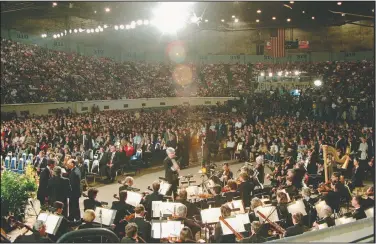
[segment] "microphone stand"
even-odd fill
[[[159,216],[160,224],[160,241],[162,238],[162,211],[160,211],[160,218]]]
[[[100,223],[101,229],[103,225],[102,220],[102,210],[101,208],[99,212]],[[101,243],[103,243],[103,239],[102,238],[104,237],[101,236]]]

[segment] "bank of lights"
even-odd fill
[[[265,73],[262,72],[260,75],[263,77],[264,75],[265,77]]]
[[[258,24],[260,20],[258,19],[256,19],[256,21]]]
[[[268,74],[270,78],[271,77],[273,76],[273,73],[270,73]]]

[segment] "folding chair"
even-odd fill
[[[90,176],[91,177],[93,177],[93,181],[94,185],[96,182],[96,178],[100,177],[98,178],[102,179],[101,178],[99,167],[99,160],[97,159],[95,159],[92,164],[91,168],[90,169],[89,164],[87,164],[88,166],[88,170],[90,171],[86,174],[86,178]],[[94,170],[97,166],[98,170],[97,172],[94,172]],[[85,159],[84,163],[85,164],[88,162]],[[86,161],[86,163],[85,162]]]
[[[16,172],[17,172],[17,156],[16,158],[15,156],[11,158],[10,169],[11,171]]]
[[[10,156],[6,156],[4,162],[4,166],[7,171],[10,167],[10,161],[11,157]]]
[[[27,159],[32,161],[33,159],[33,154],[29,153],[31,154],[28,154],[28,158]]]
[[[25,172],[25,163],[26,163],[24,159],[22,158],[21,158],[18,163],[17,172],[17,173],[22,174]]]
[[[22,158],[25,163],[27,159],[27,154],[26,153],[22,153],[21,158]]]
[[[142,150],[140,149],[138,150],[137,150],[136,154],[132,156],[131,157],[129,162],[129,166],[131,170],[135,170],[135,173],[139,172],[141,168],[145,167],[144,166],[144,163],[142,159]]]

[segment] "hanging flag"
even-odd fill
[[[283,28],[279,28],[272,32],[271,35],[272,57],[284,57],[285,55],[285,31]]]

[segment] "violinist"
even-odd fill
[[[180,221],[184,224],[184,226],[188,227],[191,229],[193,236],[195,236],[197,232],[201,230],[201,225],[192,219],[187,218],[187,207],[183,205],[176,208],[176,216],[172,216],[173,220]]]
[[[233,172],[230,170],[229,165],[228,163],[224,163],[222,167],[222,171],[218,174],[218,176],[222,182],[224,186],[225,184],[226,186],[227,181],[231,180],[232,178],[233,180]]]
[[[366,198],[363,199],[363,204],[362,202],[364,209],[368,209],[369,208],[374,207],[375,203],[374,196],[374,187],[372,186],[373,187],[369,187],[366,192]]]
[[[245,238],[240,242],[243,243],[261,243],[266,242],[266,238],[265,238],[260,234],[260,230],[261,230],[263,225],[258,221],[252,221],[251,224],[251,236],[247,238]]]
[[[237,190],[237,185],[236,181],[232,180],[229,180],[224,188],[225,192],[223,194],[224,197],[226,198],[227,202],[231,202],[233,199],[234,198],[239,196],[240,195],[238,191]]]
[[[354,166],[351,179],[351,183],[347,186],[349,186],[350,191],[352,191],[357,187],[362,187],[363,185],[363,178],[365,173],[364,170],[362,170],[359,164],[359,160],[356,158],[354,158],[353,162]]]
[[[46,231],[46,227],[45,223],[41,220],[36,220],[36,221],[33,226],[33,228],[34,232],[30,235],[22,235],[16,238],[15,243],[52,243],[52,242],[48,237],[48,235]]]
[[[319,221],[315,221],[313,224],[314,227],[318,228],[318,226],[322,224],[326,224],[329,227],[335,226],[335,222],[334,218],[331,217],[333,213],[332,209],[327,205],[326,205],[320,210],[321,212],[321,216],[322,214],[323,218],[318,220]]]
[[[127,191],[121,191],[119,197],[119,201],[114,201],[113,200],[111,209],[116,210],[116,215],[114,220],[114,224],[116,225],[115,229],[115,233],[119,234],[121,236],[123,235],[123,231],[126,224],[127,224],[125,220],[124,222],[124,217],[133,213],[134,213],[134,207],[126,203],[127,195]]]
[[[208,198],[208,202],[214,202],[214,206],[216,207],[220,207],[224,204],[226,203],[226,198],[221,195],[221,191],[222,189],[220,185],[216,185],[212,188],[213,196],[214,194],[213,198],[209,199]]]
[[[88,190],[88,199],[85,199],[83,203],[84,205],[84,211],[87,211],[85,210],[90,209],[95,210],[96,207],[101,207],[102,205],[102,203],[96,200],[97,195],[98,193],[98,189],[92,188]]]
[[[340,183],[336,182],[332,182],[331,185],[331,189],[324,198],[324,199],[326,203],[331,209],[337,213],[339,212],[341,196],[340,195]]]
[[[95,214],[94,210],[90,209],[86,209],[83,215],[83,223],[77,228],[80,229],[84,229],[97,228],[101,227],[100,224],[94,222],[95,218],[96,218],[96,214]]]
[[[76,222],[72,221],[69,220],[62,215],[64,207],[64,203],[59,201],[56,201],[53,203],[54,213],[55,214],[63,217],[61,222],[56,233],[53,237],[50,238],[56,241],[63,235],[70,230],[71,230],[72,227],[78,226],[82,223],[81,222],[80,220]]]
[[[154,181],[152,185],[152,187],[153,193],[150,194],[145,196],[145,197],[142,201],[142,203],[145,207],[147,213],[146,215],[146,219],[149,220],[151,219],[152,207],[152,202],[155,201],[162,201],[164,196],[159,193],[160,185],[159,181]]]
[[[143,205],[139,204],[140,205],[137,205],[135,209],[134,218],[130,219],[129,222],[130,223],[135,223],[138,227],[138,234],[141,238],[147,242],[150,242],[151,234],[151,226],[150,222],[149,222],[144,219],[145,215],[145,209]]]
[[[312,226],[313,221],[317,218],[317,212],[315,207],[314,207],[316,200],[313,198],[311,198],[311,192],[310,188],[304,188],[302,189],[303,203],[304,203],[307,215],[305,216],[303,216],[303,224],[309,227],[313,227]]]
[[[227,235],[223,235],[223,231],[222,230],[220,222],[216,223],[214,231],[214,237],[215,243],[235,243],[236,239],[234,234]],[[226,205],[222,205],[220,209],[221,211],[221,216],[224,218],[230,217],[231,215],[231,208]]]
[[[129,223],[125,228],[125,237],[121,239],[121,243],[138,243],[138,228],[137,224],[133,223]]]
[[[238,190],[240,194],[240,196],[243,202],[244,207],[249,207],[250,205],[251,194],[252,196],[253,194],[254,186],[253,182],[251,182],[247,173],[241,173],[239,176],[240,186],[239,184]]]
[[[281,225],[285,230],[288,227],[292,226],[291,214],[289,212],[287,207],[288,205],[288,200],[287,195],[283,192],[278,192],[277,195],[277,206],[278,216],[281,222],[280,226]]]
[[[354,196],[352,199],[351,203],[355,210],[352,214],[352,217],[356,219],[357,220],[367,218],[367,217],[365,213],[364,209],[362,205],[362,197],[360,196]]]
[[[128,177],[125,178],[124,181],[120,182],[122,181],[118,182],[123,185],[119,187],[119,194],[120,196],[120,192],[124,190],[127,190],[128,188],[133,186],[134,182],[134,181],[133,177],[128,176]]]
[[[200,214],[200,210],[192,203],[188,201],[187,200],[187,191],[184,189],[181,189],[177,198],[177,202],[179,202],[186,206],[187,208],[187,216],[188,218],[192,218],[195,216],[199,216]]]
[[[194,243],[196,242],[193,237],[192,232],[189,227],[185,227],[181,230],[179,239],[180,241],[178,242],[185,243]]]
[[[302,234],[307,231],[308,231],[308,227],[305,226],[302,222],[303,217],[302,213],[299,212],[294,214],[293,213],[292,218],[293,226],[287,228],[285,233],[284,236],[285,237],[295,236],[298,235]]]

